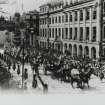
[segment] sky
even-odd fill
[[[0,15],[4,15],[8,16],[12,15],[16,12],[22,12],[22,1],[23,1],[23,6],[24,12],[25,12],[36,9],[38,10],[40,5],[44,4],[45,3],[50,0],[9,0],[8,0],[10,2],[7,4],[0,4],[0,8],[2,8],[0,11],[4,11],[8,13],[7,14],[3,13],[0,12]],[[3,0],[0,0],[1,3]],[[4,0],[6,1],[7,1],[7,0]]]

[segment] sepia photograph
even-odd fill
[[[5,97],[12,96],[13,103],[17,103],[14,98],[19,95],[23,97],[28,96],[36,102],[28,103],[31,105],[37,105],[38,99],[44,105],[44,97],[50,105],[56,105],[49,99],[56,99],[56,95],[60,98],[58,99],[56,104],[65,105],[75,105],[66,101],[66,100],[70,100],[77,102],[77,105],[81,105],[78,103],[81,99],[83,97],[82,99],[83,105],[90,105],[85,100],[86,96],[86,99],[93,97],[96,95],[105,95],[105,0],[0,0],[0,97],[7,95]],[[26,101],[25,99],[21,100],[27,103],[29,98],[26,97]],[[65,100],[64,103],[59,103],[58,101],[62,101]],[[95,101],[100,98],[94,98]],[[71,99],[75,96],[76,94],[76,98]],[[39,99],[38,96],[43,96]],[[100,99],[104,101],[103,97]],[[70,97],[72,98],[68,98],[68,94]],[[17,98],[20,100],[23,98]],[[20,105],[25,105],[21,103]],[[98,103],[94,104],[98,105]],[[93,103],[90,104],[94,105]]]

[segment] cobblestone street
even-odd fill
[[[39,68],[40,70],[40,75],[43,81],[48,84],[48,92],[45,94],[98,94],[102,93],[100,94],[105,94],[105,88],[104,90],[105,85],[105,81],[104,79],[102,83],[98,78],[97,78],[94,76],[90,77],[92,78],[90,82],[89,81],[90,86],[89,90],[87,87],[83,90],[76,88],[74,89],[72,88],[70,83],[66,83],[59,81],[55,79],[52,79],[50,75],[46,76],[44,75],[42,69],[41,71],[41,67]],[[9,85],[9,89],[5,88],[7,89],[2,88],[4,89],[1,88],[0,92],[3,93],[7,93],[5,92],[9,93],[8,92],[20,94],[22,93],[29,94],[41,94],[45,93],[43,91],[43,87],[38,79],[37,78],[38,82],[38,87],[36,89],[32,88],[32,79],[33,75],[30,65],[25,65],[25,68],[29,69],[28,70],[28,76],[29,78],[25,81],[24,82],[28,83],[25,85],[23,91],[22,88],[22,83],[21,83],[22,81],[21,74],[19,75],[17,75],[17,71],[15,70],[14,72],[11,68],[11,73],[13,76],[14,77],[10,80]]]

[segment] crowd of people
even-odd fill
[[[23,65],[24,63],[24,65],[28,63],[31,65],[33,73],[33,77],[32,86],[33,88],[37,88],[38,87],[37,78],[38,78],[41,83],[43,87],[44,91],[46,91],[48,87],[46,83],[44,83],[44,82],[39,74],[39,72],[38,68],[40,64],[39,65],[39,61],[36,61],[37,57],[37,54],[36,56],[32,54],[30,54],[32,56],[29,56],[29,54],[25,54],[27,55],[24,57],[24,61],[23,59],[23,55],[22,57],[21,53],[22,55],[21,48],[19,52],[17,52],[17,55],[19,53],[21,54],[16,57],[16,52],[14,54],[13,51],[12,51],[8,53],[9,52],[5,50],[4,53],[5,54],[1,54],[3,57],[3,60],[5,61],[8,67],[8,70],[12,69],[11,68],[11,66],[14,71],[17,70],[17,74],[20,75],[21,74],[20,71],[21,73],[20,66],[21,65]],[[28,79],[28,72],[27,68],[24,68],[24,72],[23,75],[24,81]],[[5,59],[6,57],[6,60],[4,60]]]
[[[83,56],[85,57],[71,57],[70,55],[54,53],[51,51],[46,51],[48,52],[43,51],[39,51],[35,50],[37,51],[27,50],[29,51],[25,51],[26,53],[24,61],[24,63],[29,63],[31,65],[33,72],[33,80],[32,85],[33,87],[37,87],[37,79],[35,78],[38,78],[41,82],[45,90],[46,87],[47,89],[47,84],[45,84],[41,78],[39,73],[39,69],[38,69],[40,65],[43,65],[43,70],[45,75],[46,75],[50,72],[52,78],[55,78],[62,81],[66,82],[70,81],[70,74],[72,69],[76,69],[80,72],[84,72],[84,75],[87,71],[89,67],[90,68],[94,69],[94,74],[97,76],[101,75],[99,74],[105,74],[103,73],[104,69],[104,64],[100,63],[97,59],[97,61],[92,61],[92,59],[88,59],[90,58]],[[9,54],[11,53],[5,52],[5,55],[8,55],[15,59],[16,61],[18,60],[18,62],[21,61],[19,62],[23,61],[23,56],[18,56],[20,59],[17,59],[16,56]],[[9,62],[7,58],[8,69],[9,68],[10,68],[11,63]],[[19,65],[18,68],[17,73],[20,74]],[[13,69],[15,69],[15,66],[13,66]],[[100,76],[103,77],[102,75]],[[4,58],[5,60],[5,57]],[[27,73],[27,70],[26,71]]]

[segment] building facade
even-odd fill
[[[20,25],[21,17],[20,13],[15,13],[14,18],[13,16],[14,28],[15,26],[14,33],[14,38],[13,42],[15,46],[20,46],[21,44],[21,38]]]
[[[82,56],[80,57],[86,56],[90,58],[99,58],[100,56],[100,47],[100,42],[102,46],[103,40],[102,42],[104,34],[102,36],[101,29],[102,24],[101,11],[102,7],[101,4],[101,0],[69,0],[69,2],[60,1],[51,3],[48,3],[44,5],[40,6],[40,12],[39,19],[40,23],[39,28],[40,33],[39,42],[41,47],[45,47],[46,48],[49,46],[53,48],[62,51],[64,54],[67,50],[69,52],[71,56]]]
[[[39,15],[38,11],[34,10],[35,11],[29,11],[28,13],[24,13],[22,17],[24,22],[25,22],[26,26],[25,27],[26,31],[25,34],[26,40],[28,45],[35,47],[37,44],[37,38],[39,35]]]

